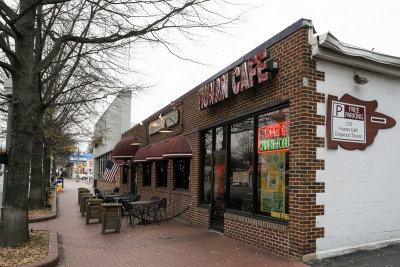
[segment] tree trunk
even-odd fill
[[[32,90],[27,90],[25,94],[17,95],[12,99],[19,101],[13,104],[13,109],[11,123],[11,135],[8,168],[8,177],[5,185],[4,200],[3,220],[0,226],[0,246],[12,246],[24,243],[29,240],[28,221],[28,199],[29,177],[30,166],[32,151],[32,146],[36,113],[35,106],[32,100],[35,96]],[[26,77],[19,79],[13,79],[14,83],[22,90],[25,88],[30,88],[30,79]]]
[[[29,205],[29,209],[38,209],[43,207],[43,194],[44,190],[43,181],[44,177],[43,176],[43,164],[42,166],[43,158],[43,112],[38,113],[38,119],[37,124],[35,130],[34,140],[33,144],[31,166],[31,180],[30,184]]]
[[[20,11],[25,14],[17,19],[16,27],[19,32],[16,36],[15,43],[15,49],[16,59],[13,63],[16,70],[12,73],[13,85],[12,110],[10,136],[10,146],[8,168],[8,177],[5,185],[2,221],[0,225],[0,247],[8,247],[25,243],[29,240],[28,221],[28,200],[29,174],[32,151],[32,146],[34,130],[36,122],[38,109],[40,101],[39,94],[35,85],[37,82],[37,74],[35,73],[34,50],[34,34],[35,8],[31,8],[31,1],[25,0],[20,0]]]

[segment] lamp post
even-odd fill
[[[13,89],[12,78],[9,78],[4,81],[4,89],[7,97],[8,105],[8,111],[7,126],[6,147],[6,151],[9,156],[10,148],[10,138],[11,126],[12,106],[12,97]],[[2,192],[2,197],[0,200],[0,208],[3,209],[3,205],[5,197],[8,173],[8,162],[5,166],[4,172],[4,176]],[[3,212],[0,213],[3,214]]]
[[[80,177],[79,175],[80,165],[80,161],[79,157],[80,157],[79,147],[78,145],[76,156],[77,156],[76,163],[77,167],[76,182],[78,182]]]

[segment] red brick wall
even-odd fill
[[[244,242],[246,243],[282,256],[288,256],[289,246],[289,228],[288,226],[262,220],[225,213],[225,235]]]
[[[153,163],[151,188],[141,188],[141,175],[139,175],[139,191],[143,199],[149,198],[153,195],[158,195],[169,199],[168,211],[170,215],[175,214],[191,204],[191,208],[179,218],[194,224],[209,228],[210,222],[210,208],[199,206],[199,191],[201,182],[199,177],[200,157],[200,136],[199,129],[221,122],[239,115],[270,106],[288,99],[290,100],[290,119],[291,123],[290,144],[289,212],[290,220],[286,226],[279,223],[225,213],[225,234],[231,237],[278,254],[301,259],[303,255],[315,252],[316,246],[316,238],[324,236],[324,230],[315,226],[315,217],[322,214],[324,210],[323,206],[316,205],[316,193],[324,192],[324,184],[316,182],[316,171],[324,168],[324,162],[316,160],[316,148],[324,145],[324,140],[316,137],[316,125],[324,125],[324,118],[316,114],[317,102],[324,102],[324,96],[316,92],[316,80],[324,80],[324,74],[316,71],[316,63],[311,58],[311,48],[308,42],[308,29],[303,28],[269,47],[271,58],[279,63],[279,71],[273,79],[214,105],[204,110],[199,110],[197,90],[188,94],[174,106],[180,110],[180,124],[172,127],[173,132],[168,134],[157,133],[151,136],[147,134],[148,123],[157,119],[159,112],[146,120],[143,126],[138,125],[128,131],[124,135],[138,135],[142,142],[141,146],[167,140],[174,136],[181,134],[185,135],[191,143],[193,152],[191,166],[189,192],[173,190],[173,178],[172,161],[169,162],[168,189],[159,189],[155,187],[155,167]],[[303,86],[303,78],[308,78],[308,86]],[[161,110],[165,113],[174,107],[169,106]]]

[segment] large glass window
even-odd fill
[[[152,163],[144,163],[143,166],[143,186],[151,186],[151,169]]]
[[[190,159],[178,159],[174,160],[174,173],[175,171],[174,180],[175,180],[174,184],[174,188],[177,189],[189,189],[190,173]]]
[[[156,166],[157,182],[157,186],[160,187],[167,187],[167,181],[168,165],[168,161],[164,160],[162,161],[160,161],[156,162]]]
[[[289,108],[286,108],[260,115],[258,119],[258,157],[257,204],[257,213],[264,214],[268,216],[284,219],[289,219],[289,213],[289,149],[290,125],[289,119],[290,115]]]
[[[228,122],[224,125],[207,130],[202,133],[202,163],[201,176],[202,180],[201,203],[210,205],[212,199],[214,210],[218,210],[218,196],[222,197],[228,209],[287,220],[289,219],[289,164],[290,132],[290,108],[287,107],[264,113],[258,113],[243,119],[232,122]],[[210,191],[214,188],[214,194]]]
[[[209,130],[203,133],[204,146],[203,149],[203,182],[203,192],[202,197],[200,202],[209,205],[210,203],[211,193],[211,189],[212,161],[212,130]]]
[[[245,120],[232,124],[230,130],[230,171],[229,175],[230,181],[230,194],[228,208],[248,212],[252,212],[253,202],[253,165],[254,151],[253,147],[254,145],[253,138],[254,126],[253,117]]]
[[[107,165],[108,160],[109,158],[109,154],[111,153],[106,153],[99,157],[99,172],[97,176],[97,179],[102,179],[102,176]]]
[[[215,129],[215,151],[219,151],[226,150],[226,127],[219,127]]]

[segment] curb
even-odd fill
[[[28,220],[28,223],[35,223],[49,220],[54,219],[57,217],[57,201],[58,195],[56,191],[55,192],[55,197],[53,199],[52,206],[51,204],[52,210],[51,215],[43,217],[37,218],[33,218]]]
[[[59,260],[59,253],[58,232],[50,232],[49,243],[49,249],[48,254],[45,259],[41,260],[41,261],[24,265],[22,266],[25,267],[40,267],[38,266],[52,267],[57,265]]]

